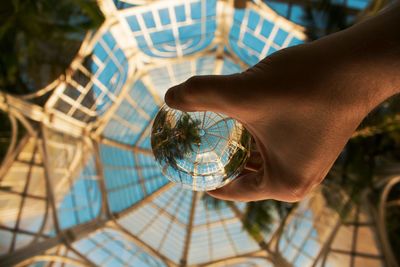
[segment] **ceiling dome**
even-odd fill
[[[104,24],[94,33],[89,33],[66,75],[36,93],[19,98],[1,94],[0,109],[8,113],[14,134],[9,151],[0,171],[0,266],[7,266],[19,263],[23,265],[42,266],[49,264],[75,266],[282,266],[312,266],[327,250],[324,244],[331,241],[337,233],[340,220],[336,213],[325,208],[326,204],[320,193],[307,199],[282,222],[276,213],[269,224],[270,231],[261,231],[255,234],[243,229],[247,204],[222,202],[215,206],[208,203],[205,194],[182,189],[170,183],[162,174],[152,155],[150,143],[150,132],[152,121],[163,102],[164,94],[169,87],[182,82],[194,75],[237,73],[256,63],[261,59],[283,48],[303,43],[306,39],[304,28],[281,16],[261,1],[248,1],[244,9],[234,8],[234,1],[199,0],[147,1],[102,0],[100,5],[106,17]],[[381,264],[382,256],[372,233],[362,242],[370,242],[376,250],[360,253],[360,257]],[[49,98],[43,107],[34,105],[31,100],[43,96]],[[357,257],[358,251],[345,252],[346,257]],[[338,248],[329,255],[339,254],[346,250]]]

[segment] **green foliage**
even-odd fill
[[[377,208],[381,192],[381,188],[378,186],[381,179],[386,177],[386,175],[379,175],[394,166],[398,166],[400,161],[400,119],[399,115],[400,109],[400,100],[398,96],[395,96],[378,107],[361,123],[353,137],[348,143],[338,160],[336,161],[325,182],[337,188],[339,190],[333,190],[325,191],[324,195],[329,207],[338,212],[342,220],[346,220],[351,206],[361,205],[361,198],[364,192],[369,192],[369,202]],[[388,235],[393,251],[400,251],[400,210],[397,208],[388,208],[387,212],[386,223]],[[343,205],[343,200],[337,192],[341,189],[349,198],[349,202]],[[398,188],[391,193],[391,198],[396,199],[400,199],[400,191]]]
[[[200,121],[191,119],[190,115],[184,112],[181,117],[177,120],[175,125],[173,125],[173,121],[169,120],[167,112],[162,108],[155,119],[156,125],[153,126],[153,132],[151,136],[151,142],[154,155],[157,161],[161,163],[165,162],[166,164],[171,166],[176,169],[178,169],[176,159],[183,159],[185,154],[193,150],[193,146],[200,146],[200,140],[199,129]]]
[[[250,202],[246,204],[245,212],[244,212],[242,220],[243,224],[243,229],[247,231],[251,235],[257,239],[263,234],[267,234],[271,232],[275,220],[279,219],[283,220],[296,205],[292,203],[287,203],[274,200],[266,200],[264,201]],[[205,193],[202,197],[202,201],[207,209],[214,209],[218,210],[224,207],[234,204],[223,200],[217,199]]]
[[[251,202],[247,204],[243,222],[243,226],[251,236],[256,236],[262,232],[266,232],[269,233],[272,229],[274,219],[273,215],[274,207],[272,201],[262,201],[258,202]]]
[[[11,133],[11,126],[10,121],[6,113],[0,111],[0,119],[1,123],[0,134],[0,165],[5,155],[6,154],[10,143],[12,131]]]
[[[267,234],[271,232],[273,224],[275,220],[279,219],[283,220],[289,213],[291,209],[296,205],[294,204],[287,203],[274,200],[265,200],[263,201],[251,202],[247,203],[245,213],[244,212],[243,225],[244,229],[250,234],[255,237],[260,236],[262,233]]]
[[[342,30],[352,25],[347,21],[348,13],[346,6],[339,4],[333,0],[318,0],[307,3],[309,4],[304,7],[305,13],[304,21],[306,22],[306,33],[310,41],[311,40],[319,39],[318,38],[335,32],[341,30]]]
[[[371,0],[367,8],[360,13],[359,16],[360,19],[364,19],[369,17],[375,15],[384,8],[391,3],[396,2],[396,0]]]
[[[388,234],[388,238],[395,256],[398,263],[400,263],[400,254],[395,252],[400,252],[400,207],[399,203],[400,199],[400,183],[394,186],[391,190],[388,195],[387,201],[386,216],[385,220],[386,224],[386,229]]]
[[[77,51],[87,31],[98,27],[102,22],[104,18],[96,2],[91,0],[14,0],[12,1],[4,1],[0,10],[0,48],[2,52],[0,56],[0,89],[15,94],[21,94],[30,93],[47,85],[66,70]]]
[[[370,193],[369,198],[373,204],[378,204],[380,190],[376,188],[378,174],[387,168],[400,162],[400,97],[395,96],[378,107],[361,123],[353,137],[348,143],[328,175],[325,184],[329,183],[328,187],[324,187],[323,194],[329,207],[338,212],[342,220],[346,220],[352,206],[360,204],[361,196],[367,189]],[[331,0],[320,0],[306,7],[307,35],[311,41],[323,36],[346,28],[352,25],[347,19],[348,10],[343,6],[339,6]],[[400,251],[400,219],[400,211],[394,209],[387,213],[387,229],[390,241],[394,251]],[[376,13],[390,1],[384,0],[373,0],[368,8],[358,15],[358,20]],[[342,191],[350,198],[348,203],[342,203],[341,195],[335,192]],[[331,190],[333,186],[339,190]],[[322,23],[323,29],[319,28]]]
[[[315,40],[326,35],[345,29],[360,21],[376,14],[391,2],[391,0],[371,0],[368,6],[363,10],[359,10],[338,2],[334,0],[316,0],[305,3],[304,8],[305,14],[303,18],[306,28],[306,33],[309,40]]]
[[[400,101],[397,97],[393,97],[378,107],[363,121],[351,140],[349,141],[341,155],[335,163],[334,167],[329,175],[329,181],[334,183],[344,190],[355,204],[359,203],[361,193],[367,190],[375,192],[376,179],[379,179],[377,174],[389,166],[396,164],[400,161],[400,127],[399,121]]]

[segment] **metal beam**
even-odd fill
[[[46,125],[50,125],[59,131],[75,136],[82,136],[82,123],[71,117],[67,116],[59,111],[57,114],[57,110],[52,111],[46,110],[39,106],[25,101],[17,97],[1,92],[0,93],[0,109],[16,117],[27,129],[30,133],[34,132],[33,127],[29,123],[27,119],[28,118],[33,121],[40,122]]]
[[[67,246],[68,249],[77,255],[85,261],[87,267],[88,266],[97,266],[97,265],[86,257],[86,255],[81,254],[79,251],[74,248],[69,244]]]
[[[122,226],[116,221],[114,221],[114,228],[121,232],[127,237],[134,243],[151,255],[156,257],[163,261],[167,266],[176,266],[176,264],[166,257],[162,255],[156,250],[155,249],[144,242]]]
[[[30,138],[29,134],[26,134],[19,142],[15,149],[10,154],[8,157],[3,159],[3,162],[1,162],[0,169],[0,181],[2,181],[8,172],[10,168],[14,163],[19,155],[23,150],[31,137]]]
[[[38,144],[38,149],[42,159],[44,168],[44,176],[46,189],[47,201],[48,202],[51,209],[53,221],[54,226],[56,234],[59,234],[60,230],[60,228],[57,215],[57,207],[53,189],[55,189],[54,188],[51,177],[50,176],[51,168],[49,165],[48,159],[49,159],[47,152],[46,136],[44,128],[44,125],[41,125],[40,134],[41,140],[37,140]]]
[[[360,252],[355,250],[349,251],[342,249],[336,249],[334,248],[329,251],[332,251],[334,253],[336,253],[346,255],[354,258],[358,256],[360,257],[373,259],[382,260],[382,256],[364,252]]]
[[[64,242],[57,236],[52,238],[51,238],[41,242],[36,243],[15,251],[13,253],[4,255],[0,257],[0,266],[13,266],[17,264],[30,258],[40,254],[47,250],[52,248]]]
[[[101,209],[101,214],[106,216],[104,217],[112,217],[110,216],[111,214],[110,209],[108,203],[108,198],[105,181],[104,171],[103,166],[101,161],[100,148],[99,143],[96,141],[92,141],[94,153],[95,163],[100,191],[101,191],[101,204],[102,202]]]
[[[45,113],[42,107],[29,103],[17,97],[15,97],[6,93],[2,92],[0,92],[0,109],[1,109],[9,113],[14,115],[16,113],[22,114],[25,117],[35,121],[41,121],[49,116]]]
[[[329,252],[330,252],[332,242],[333,242],[342,224],[342,219],[338,216],[337,220],[329,236],[322,246],[318,254],[315,258],[312,267],[316,267],[318,264],[318,262],[321,258],[324,266]],[[350,207],[351,203],[349,200],[343,207],[341,211],[346,210]]]
[[[88,223],[82,224],[62,231],[56,236],[45,240],[40,242],[34,243],[23,248],[15,251],[13,253],[1,256],[0,259],[0,266],[13,266],[18,263],[26,260],[34,256],[42,254],[47,250],[61,244],[65,244],[74,242],[99,229],[103,228],[107,221],[108,220],[95,220]]]
[[[38,255],[16,265],[15,267],[19,267],[28,266],[36,262],[47,262],[51,263],[56,262],[60,263],[65,264],[68,266],[70,266],[87,267],[88,263],[87,262],[83,262],[75,259],[57,255]],[[91,265],[94,266],[96,265]]]
[[[15,251],[11,254],[4,255],[0,257],[0,266],[12,266],[18,263],[26,260],[34,256],[42,254],[47,250],[61,244],[68,245],[106,226],[109,222],[113,222],[113,219],[105,218],[107,219],[101,219],[93,220],[87,223],[81,224],[68,229],[62,230],[58,233],[58,236],[47,239],[41,242],[34,243],[21,249]],[[168,183],[150,195],[146,197],[141,201],[121,212],[111,214],[116,219],[117,219],[135,210],[145,204],[152,201],[155,198],[173,186],[173,183]]]
[[[194,216],[197,200],[197,192],[193,192],[192,196],[191,211],[190,209],[189,221],[187,225],[186,232],[186,234],[183,249],[184,247],[182,257],[180,261],[180,266],[186,266],[187,264],[187,258],[189,250],[192,233],[193,226]]]
[[[389,194],[394,186],[400,183],[400,176],[393,176],[385,186],[381,195],[378,208],[378,215],[377,226],[383,252],[385,258],[388,264],[392,266],[399,266],[396,261],[395,253],[392,249],[389,241],[386,224],[386,210],[387,202]]]
[[[26,195],[28,191],[32,176],[32,163],[34,162],[36,153],[40,145],[38,140],[37,139],[34,145],[33,152],[31,155],[30,163],[28,167],[28,169],[27,176],[25,180],[25,184],[21,195],[21,200],[19,204],[19,209],[18,214],[16,219],[15,228],[13,232],[13,234],[11,244],[9,249],[9,253],[12,253],[15,247],[17,235],[19,228],[22,215],[22,211],[24,207],[26,200]]]
[[[18,233],[24,234],[26,235],[35,236],[39,237],[43,239],[49,238],[51,237],[47,234],[44,234],[39,232],[39,233],[26,230],[22,229],[18,229]],[[2,230],[10,232],[16,231],[14,230],[16,229],[12,228],[2,225],[0,225],[0,230]]]

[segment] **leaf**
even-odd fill
[[[96,1],[84,0],[72,0],[75,4],[79,6],[83,13],[87,15],[90,19],[92,23],[92,27],[97,27],[101,25],[104,20],[104,16],[101,11]]]
[[[103,22],[104,17],[95,1],[81,0],[13,0],[3,2],[0,17],[0,46],[2,51],[8,51],[0,56],[0,83],[2,90],[6,90],[11,93],[30,93],[41,88],[62,73],[69,65],[78,50],[87,30],[95,29]],[[52,69],[47,78],[43,75],[38,75],[42,69]]]

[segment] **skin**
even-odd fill
[[[397,3],[376,16],[345,30],[310,43],[285,49],[273,54],[242,73],[231,75],[194,76],[181,84],[169,89],[165,97],[168,106],[185,111],[202,111],[207,110],[222,113],[241,121],[254,137],[258,152],[251,156],[250,162],[260,162],[255,172],[244,172],[234,181],[223,187],[207,193],[215,197],[226,200],[249,201],[272,199],[290,202],[295,202],[300,200],[325,178],[329,170],[356,128],[367,114],[380,103],[400,91],[400,5]]]

